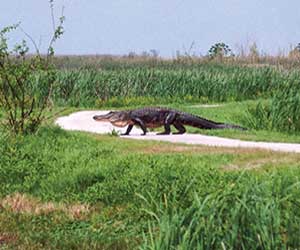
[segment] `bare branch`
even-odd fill
[[[48,1],[50,2],[50,9],[51,13],[52,25],[53,31],[55,34],[56,27],[54,13],[54,7],[53,0],[51,1],[52,0]]]
[[[56,40],[63,34],[63,26],[62,26],[65,19],[64,14],[63,16],[64,11],[64,7],[63,5],[62,10],[61,17],[59,19],[59,23],[56,27],[55,24],[55,22],[53,22],[54,26],[54,32],[49,44],[47,52],[47,60],[53,53],[53,45]],[[53,1],[50,1],[51,5],[51,12],[53,12]],[[54,14],[51,16],[54,17]]]
[[[39,53],[40,55],[39,48],[36,43],[32,37],[33,36],[31,36],[26,32],[24,30],[20,25],[19,28],[24,35],[28,38],[29,38],[30,42],[31,41],[35,48],[36,52],[39,56]]]

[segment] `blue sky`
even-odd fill
[[[189,53],[206,54],[211,45],[217,42],[226,42],[235,52],[240,45],[247,46],[255,41],[260,49],[267,53],[276,54],[280,48],[286,51],[292,46],[300,42],[300,1],[292,0],[285,1],[273,0],[143,0],[115,0],[111,1],[91,0],[86,1],[80,0],[55,0],[55,13],[58,18],[64,5],[66,18],[65,27],[65,33],[55,46],[56,54],[126,54],[133,50],[138,53],[155,49],[163,56],[168,57],[175,55],[177,50],[187,53],[192,43],[194,45]],[[48,0],[10,0],[1,2],[0,17],[0,28],[21,21],[23,29],[33,37],[37,43],[41,42],[41,49],[45,48],[50,38],[51,26],[51,18]],[[16,32],[11,38],[11,42],[19,40],[24,36],[21,32]]]

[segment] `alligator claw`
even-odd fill
[[[157,135],[169,135],[171,133],[164,132],[160,132],[162,133],[157,133]]]
[[[185,133],[183,132],[175,132],[171,134],[175,135],[181,135]]]

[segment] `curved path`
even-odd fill
[[[155,135],[155,133],[149,133],[145,136],[141,136],[141,130],[137,128],[134,128],[129,136],[120,136],[122,137],[131,139],[150,140],[166,141],[176,143],[180,143],[195,144],[212,146],[231,147],[256,148],[279,151],[288,152],[295,152],[300,153],[300,144],[288,143],[262,142],[244,141],[236,139],[231,139],[223,138],[215,136],[211,136],[196,134],[170,135]],[[103,134],[110,133],[115,129],[116,131],[125,132],[126,128],[118,128],[113,126],[109,123],[103,122],[97,122],[92,119],[93,116],[97,114],[104,114],[109,111],[82,111],[73,113],[68,116],[61,117],[56,120],[55,123],[64,129],[69,130],[74,130],[91,132]]]

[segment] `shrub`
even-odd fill
[[[4,113],[4,120],[3,125],[14,134],[22,134],[35,132],[43,120],[43,112],[48,105],[55,81],[56,72],[51,60],[52,56],[54,55],[53,44],[63,33],[62,25],[65,17],[61,16],[59,25],[55,28],[54,33],[47,51],[47,56],[41,56],[36,45],[36,54],[32,56],[27,56],[29,49],[25,40],[20,43],[15,45],[13,50],[9,50],[7,34],[18,28],[19,24],[7,27],[0,31],[0,107]],[[53,11],[53,1],[50,1],[51,7]]]

